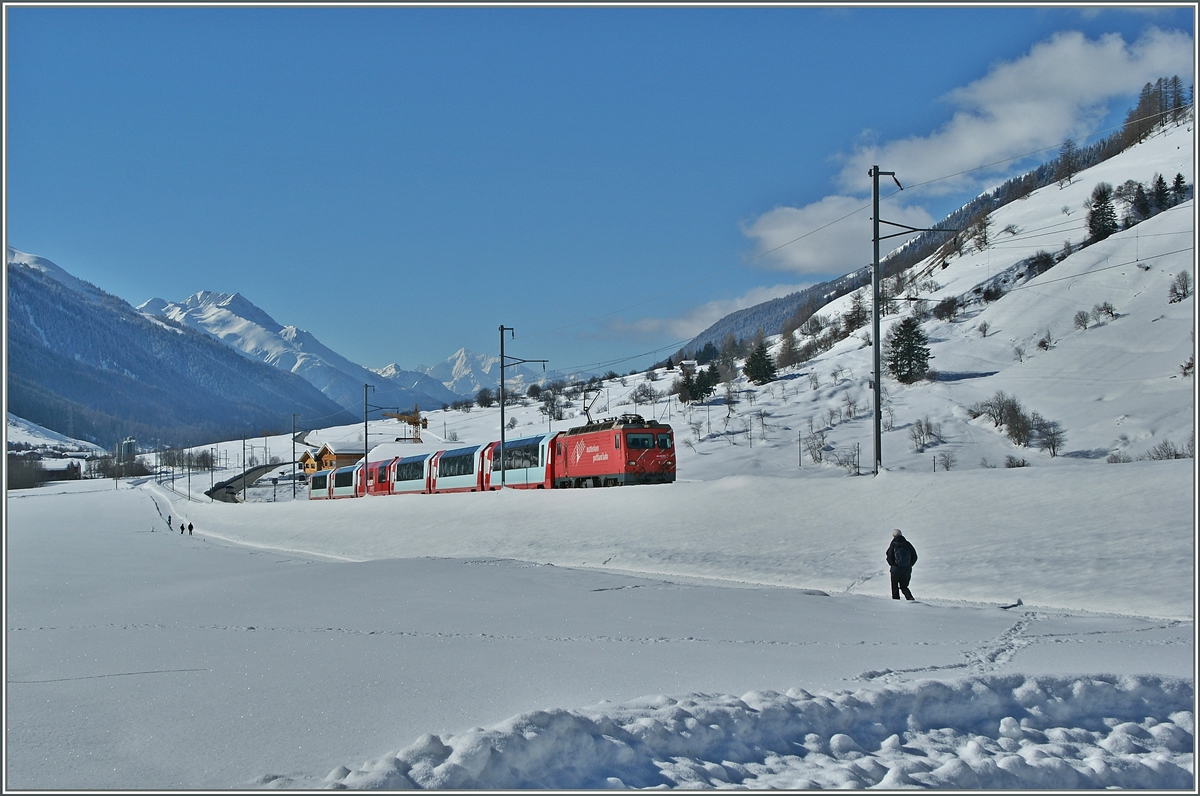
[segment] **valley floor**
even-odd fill
[[[1180,461],[1030,473],[1006,472],[820,480],[822,507],[793,480],[793,494],[772,498],[772,479],[752,478],[626,490],[389,498],[321,504],[189,504],[159,487],[82,481],[9,495],[7,535],[6,789],[197,789],[352,787],[1018,787],[1193,787],[1194,650],[1191,461]],[[919,603],[892,602],[880,564],[892,523],[906,528],[921,553],[913,584]],[[936,508],[940,498],[978,494],[978,477],[997,475],[1027,498],[1004,513],[983,512],[963,529],[964,506]],[[783,524],[749,508],[778,509],[806,505],[808,522]],[[166,529],[166,513],[197,525],[191,536]],[[673,515],[701,517],[687,534],[671,525]],[[721,516],[720,505],[741,506],[742,523]],[[1048,495],[1059,495],[1060,513],[1044,517]],[[1042,558],[1025,569],[1005,561]],[[1040,511],[1044,526],[1024,527]]]

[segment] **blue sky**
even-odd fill
[[[870,202],[867,167],[876,162],[910,185],[968,171],[888,199],[884,217],[919,225],[939,219],[987,187],[1054,156],[1065,137],[1082,143],[1120,123],[1144,82],[1176,74],[1193,83],[1194,9],[985,7],[543,8],[493,7],[6,7],[6,241],[135,304],[155,296],[178,301],[199,290],[241,293],[281,322],[304,328],[347,357],[370,367],[432,365],[460,347],[497,354],[499,324],[517,328],[506,352],[562,368],[589,367],[629,372],[675,350],[637,357],[688,339],[725,313],[847,272],[871,260],[869,211],[808,234]]]

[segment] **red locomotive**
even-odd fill
[[[618,486],[633,484],[670,483],[675,480],[676,462],[672,428],[668,425],[646,420],[635,415],[624,415],[618,418],[599,421],[555,435],[552,480],[554,488]]]

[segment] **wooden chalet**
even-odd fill
[[[320,470],[330,470],[342,467],[354,465],[364,457],[364,451],[361,443],[340,443],[324,443],[317,452],[316,459]]]
[[[298,461],[303,473],[306,477],[320,469],[319,462],[315,454],[311,451],[306,450],[299,456]]]

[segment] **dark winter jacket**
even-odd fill
[[[916,563],[917,559],[917,552],[911,543],[904,536],[894,538],[886,553],[886,561],[894,570],[901,569],[911,569],[912,565]],[[906,567],[902,567],[897,564],[895,552],[898,547],[902,547],[906,548],[909,554],[909,565]]]

